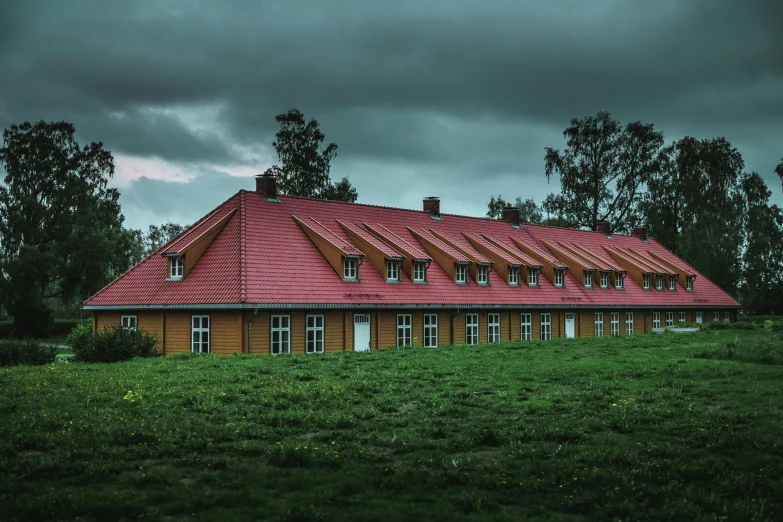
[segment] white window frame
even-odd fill
[[[356,258],[349,258],[345,257],[343,262],[344,274],[342,279],[349,281],[353,281],[358,279],[358,264]]]
[[[562,269],[555,269],[555,286],[558,287],[562,287],[564,286],[565,276],[565,271]]]
[[[730,312],[724,312],[724,321],[729,322],[730,322]]]
[[[485,285],[488,284],[489,274],[489,267],[486,265],[478,265],[477,270],[477,284]]]
[[[610,336],[620,336],[620,316],[619,312],[610,312]]]
[[[519,267],[509,267],[508,277],[508,281],[510,286],[519,286]]]
[[[169,259],[169,266],[170,274],[169,279],[175,280],[179,280],[183,279],[184,275],[184,260],[182,256],[171,256]]]
[[[191,353],[210,353],[211,335],[210,330],[211,324],[210,315],[191,315]],[[204,341],[203,334],[206,333],[206,341]],[[198,326],[195,325],[198,319]],[[206,327],[203,325],[206,320]]]
[[[120,327],[124,329],[136,331],[138,327],[138,315],[121,315]]]
[[[386,282],[400,282],[400,270],[399,261],[387,260],[386,263]]]
[[[538,273],[537,269],[533,268],[528,268],[528,286],[538,286]]]
[[[397,326],[396,330],[397,338],[397,348],[401,347],[412,346],[412,314],[397,314]]]
[[[650,289],[651,284],[650,277],[651,279],[651,274],[643,274],[643,289],[648,290]]]
[[[604,333],[604,329],[603,314],[602,312],[595,312],[594,315],[594,337],[603,337]]]
[[[455,282],[461,284],[467,283],[467,265],[463,264],[457,264],[455,272]]]
[[[626,335],[633,335],[635,330],[634,329],[634,312],[626,312],[625,317]]]
[[[551,313],[540,313],[540,337],[542,341],[551,340],[552,336],[551,321]]]
[[[600,283],[601,287],[605,289],[609,287],[609,273],[606,271],[601,271],[600,279]]]
[[[687,278],[686,276],[686,290],[689,291],[693,291],[694,282],[694,278],[692,276],[688,276]]]
[[[653,312],[653,328],[660,328],[661,321],[660,312]]]
[[[438,314],[424,314],[423,321],[423,331],[424,347],[438,347]]]
[[[666,312],[666,326],[673,326],[674,324],[674,317],[673,312]]]
[[[720,321],[720,313],[716,311],[717,312],[713,312],[713,322]]]
[[[270,317],[270,352],[273,355],[288,354],[291,352],[291,316],[286,314],[275,314]]]
[[[585,271],[584,274],[584,284],[585,288],[593,288],[593,278],[592,271]]]
[[[521,313],[520,322],[520,336],[521,340],[532,340],[532,313]]]
[[[324,315],[318,314],[308,314],[306,317],[306,325],[305,346],[307,354],[318,353],[324,353],[325,343],[325,319]]]
[[[413,273],[414,276],[413,281],[419,283],[426,281],[426,263],[418,261],[414,262]]]
[[[624,287],[624,282],[625,274],[621,272],[617,272],[615,276],[615,288],[618,289],[623,289]]]
[[[475,313],[466,314],[466,331],[465,344],[474,345],[479,343],[479,314]]]
[[[669,281],[669,290],[672,291],[676,291],[676,278],[671,275],[670,274]]]
[[[686,321],[686,316],[685,312],[681,312],[683,311],[679,312],[678,320],[680,324],[684,324]]]
[[[501,322],[499,313],[488,313],[487,330],[487,337],[488,343],[495,343],[500,342],[500,328]]]
[[[664,282],[663,275],[659,274],[658,274],[654,277],[656,277],[656,289],[660,291],[664,289]]]

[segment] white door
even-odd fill
[[[702,316],[702,312],[696,312],[696,323],[701,324],[702,324],[703,319]]]
[[[354,351],[370,351],[370,346],[371,335],[370,332],[370,314],[356,314],[354,317]]]
[[[574,313],[565,313],[565,338],[575,338],[575,324]]]

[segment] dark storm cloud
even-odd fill
[[[450,174],[439,182],[480,174],[485,180],[502,180],[514,171],[521,176],[541,176],[544,145],[562,146],[561,134],[570,119],[608,109],[621,121],[640,120],[657,124],[670,141],[686,134],[702,137],[724,135],[742,150],[750,169],[761,171],[772,186],[781,185],[770,173],[781,156],[783,139],[783,51],[778,24],[783,17],[782,2],[717,0],[653,2],[642,1],[480,2],[457,1],[167,2],[50,1],[7,3],[0,43],[0,70],[7,73],[0,82],[0,124],[40,118],[69,118],[88,139],[102,139],[114,152],[178,161],[220,163],[248,161],[234,156],[232,146],[268,147],[276,128],[273,116],[293,106],[318,119],[329,140],[341,145],[337,166],[395,164],[417,169],[421,177]],[[217,107],[211,128],[194,130],[183,116],[206,105]],[[374,174],[348,171],[363,197]]]

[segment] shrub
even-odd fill
[[[29,365],[43,365],[52,363],[56,359],[57,351],[55,347],[46,346],[40,343],[30,339],[5,339],[0,341],[0,366]]]
[[[67,345],[74,349],[74,353],[78,350],[83,350],[91,341],[93,336],[92,325],[89,323],[80,323],[73,328],[68,335],[65,341]]]
[[[115,326],[87,336],[80,337],[76,344],[72,345],[74,349],[74,360],[81,362],[115,362],[129,360],[135,357],[154,357],[162,355],[156,348],[157,340],[144,330],[132,330]]]

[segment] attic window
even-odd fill
[[[344,258],[344,280],[357,280],[357,263],[355,258]]]
[[[646,289],[650,289],[650,285],[651,281],[650,282],[651,275],[649,274],[644,274],[643,277],[643,288]]]
[[[477,283],[484,285],[488,284],[488,274],[489,270],[487,265],[479,265],[477,272]]]
[[[672,274],[669,278],[669,290],[671,291],[675,291],[676,289],[676,275]]]
[[[386,260],[386,282],[400,282],[399,263],[396,261]]]
[[[659,290],[663,290],[663,283],[664,283],[663,279],[663,275],[657,275],[656,278],[656,289]]]
[[[467,269],[466,265],[462,264],[456,264],[455,283],[467,283]]]
[[[615,281],[615,285],[616,289],[623,289],[624,287],[624,274],[620,272],[616,273]]]
[[[593,281],[592,272],[590,271],[585,271],[584,274],[584,284],[585,288],[592,288],[593,286]]]
[[[693,291],[694,276],[689,276],[687,277],[686,278],[686,289],[689,291]]]
[[[536,269],[534,268],[529,268],[528,273],[528,285],[531,286],[537,286],[538,284],[538,273]]]
[[[514,286],[519,286],[519,271],[517,267],[509,267],[508,277],[508,281],[509,285]]]
[[[414,267],[413,278],[414,282],[426,282],[426,266],[424,262],[415,262]]]
[[[565,273],[563,269],[556,269],[555,272],[555,286],[558,287],[563,287],[564,285],[564,277]]]
[[[184,259],[180,256],[172,256],[169,261],[170,275],[170,279],[182,279],[184,272]]]
[[[601,284],[601,288],[608,288],[609,286],[609,272],[603,271],[601,273],[601,281],[600,279]]]

